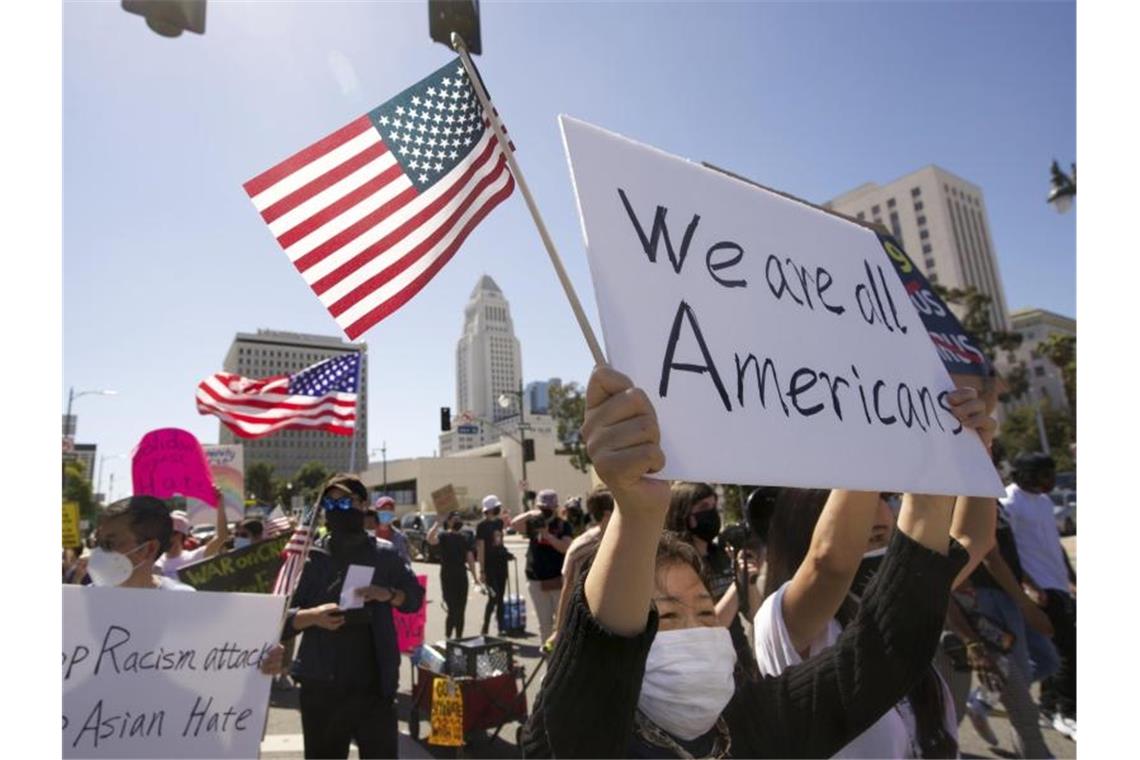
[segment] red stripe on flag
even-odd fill
[[[294,262],[297,269],[302,272],[324,259],[371,228],[376,226],[414,200],[419,194],[414,186],[410,186],[376,210],[320,245]]]
[[[514,188],[513,176],[508,173],[509,179],[503,190],[492,197],[469,222],[451,246],[419,276],[397,294],[350,325],[345,331],[350,338],[354,339],[399,308],[416,295],[454,255],[472,229],[496,206],[510,195]]]
[[[387,151],[387,146],[382,142],[378,142],[278,201],[260,213],[266,223],[270,223],[340,181],[369,163],[383,156]]]
[[[396,179],[404,175],[400,164],[394,164],[380,174],[282,234],[277,239],[281,246],[286,249],[346,211],[375,194]]]
[[[273,425],[302,420],[314,420],[326,417],[331,417],[348,422],[355,420],[355,412],[341,413],[331,409],[315,410],[311,412],[297,413],[285,417],[269,418],[253,415],[245,414],[225,405],[216,404],[198,399],[198,404],[202,406],[211,407],[225,413],[233,420],[261,425]]]
[[[356,402],[324,397],[313,397],[313,403],[305,404],[280,401],[270,401],[251,397],[247,398],[242,394],[237,394],[233,397],[228,397],[221,394],[204,382],[199,384],[198,389],[204,392],[219,402],[225,404],[232,404],[259,408],[272,409],[308,410],[320,404],[330,403],[351,409],[355,408]]]
[[[373,127],[371,119],[366,115],[351,122],[345,126],[247,182],[243,186],[248,195],[252,198],[314,160],[328,153]]]
[[[403,239],[429,219],[440,209],[447,205],[457,194],[466,189],[469,181],[490,158],[496,146],[492,140],[480,155],[448,189],[433,201],[426,205],[412,217],[379,241],[366,248],[338,267],[312,284],[313,291],[320,295]]]
[[[500,154],[496,168],[476,184],[468,189],[462,202],[446,220],[435,227],[431,235],[402,257],[380,272],[366,280],[328,307],[331,314],[336,317],[418,261],[442,240],[485,189],[499,180],[506,168],[506,157]]]

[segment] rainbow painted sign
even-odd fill
[[[245,511],[244,498],[244,450],[241,444],[229,445],[206,445],[202,447],[206,457],[213,482],[222,491],[222,499],[229,521],[239,521],[244,518]],[[193,524],[214,524],[215,515],[202,509],[202,505],[195,505],[192,501],[188,501],[189,516]]]

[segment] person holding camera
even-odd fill
[[[526,574],[534,611],[539,623],[541,642],[546,643],[553,633],[555,616],[562,584],[562,572],[564,557],[572,542],[573,532],[569,524],[554,514],[559,507],[558,494],[549,488],[539,492],[536,498],[537,508],[523,513],[513,519],[511,525],[518,532],[525,532],[529,539]]]

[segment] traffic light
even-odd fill
[[[429,18],[429,33],[433,40],[451,48],[451,35],[453,31],[459,34],[470,53],[476,55],[481,53],[481,42],[478,0],[428,0]]]
[[[442,432],[446,432],[451,430],[451,424],[450,407],[441,407],[440,412],[440,424]]]
[[[523,453],[525,462],[530,462],[535,461],[535,452],[534,439],[528,439],[523,440]]]
[[[122,0],[121,5],[125,11],[143,16],[151,30],[162,36],[169,37],[179,37],[184,30],[204,35],[205,28],[206,0]]]

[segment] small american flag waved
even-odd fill
[[[293,265],[347,335],[353,340],[411,299],[447,263],[477,224],[514,190],[514,181],[494,131],[485,124],[481,106],[458,58],[384,104],[244,184],[244,188]]]
[[[267,517],[263,526],[264,539],[269,539],[280,535],[293,528],[289,518],[283,512],[280,507],[276,507]]]
[[[301,575],[310,538],[310,527],[308,523],[303,521],[294,533],[282,552],[284,560],[276,578],[272,593],[276,595],[292,596]]]
[[[355,425],[361,355],[356,351],[343,356],[326,359],[295,374],[256,380],[231,373],[219,372],[199,384],[196,397],[199,414],[214,414],[238,436],[245,438],[261,438],[282,429],[302,429],[321,430],[340,435],[353,435]]]

